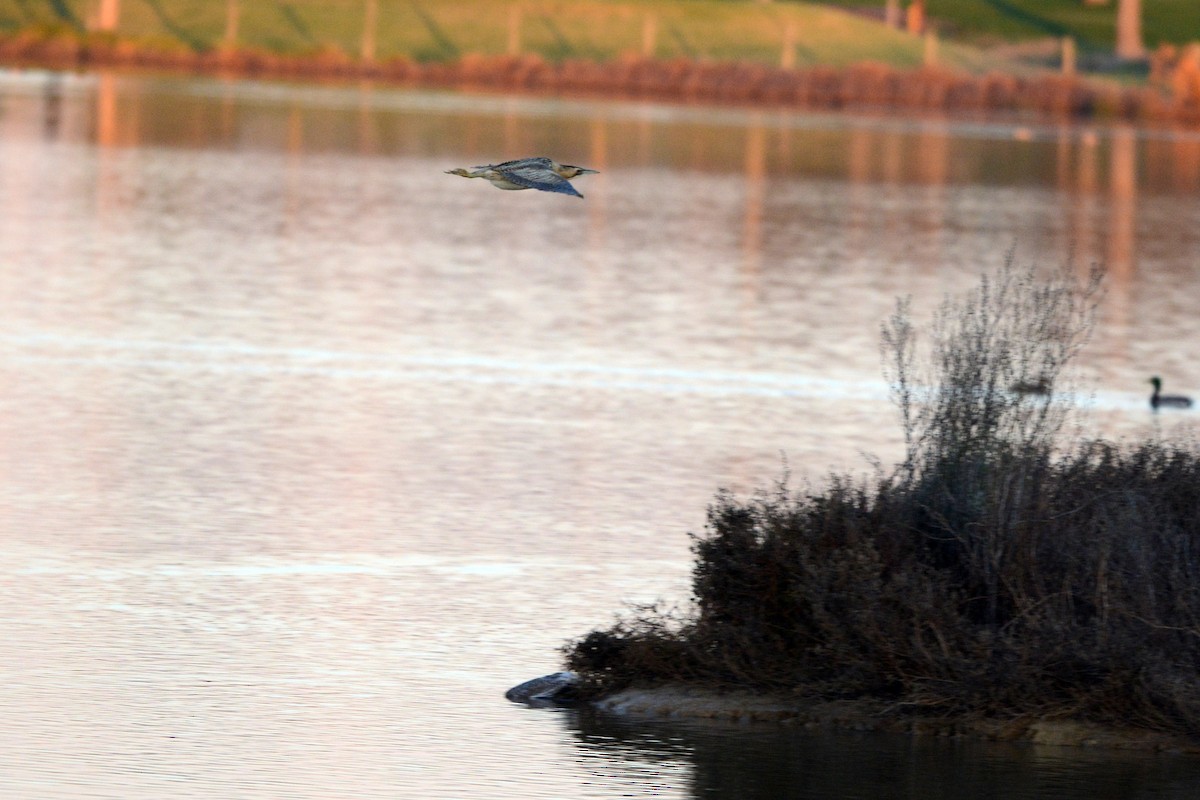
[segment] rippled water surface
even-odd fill
[[[687,599],[690,539],[718,487],[752,492],[790,470],[794,482],[896,456],[900,433],[879,374],[878,327],[898,295],[913,295],[919,317],[1016,246],[1020,261],[1109,264],[1101,325],[1081,364],[1095,395],[1088,426],[1109,436],[1190,436],[1194,414],[1150,415],[1146,379],[1158,372],[1172,390],[1200,392],[1200,136],[1169,131],[813,116],[603,102],[29,72],[0,74],[0,680],[0,794],[20,798],[585,798],[1195,797],[1200,768],[1187,759],[618,720],[510,706],[501,696],[508,686],[559,667],[557,648],[635,602]],[[534,192],[502,192],[443,170],[540,152],[602,170],[575,182],[587,200]]]

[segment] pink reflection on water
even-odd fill
[[[880,377],[876,330],[898,295],[913,294],[920,315],[1018,242],[1018,257],[1052,264],[1074,245],[1080,262],[1106,257],[1113,270],[1101,328],[1082,365],[1099,387],[1094,426],[1113,435],[1177,434],[1190,417],[1148,414],[1146,378],[1158,371],[1176,391],[1200,391],[1190,347],[1197,325],[1196,141],[1125,129],[1045,129],[1015,135],[1011,126],[801,117],[639,105],[86,76],[68,80],[56,96],[19,77],[0,93],[0,301],[0,472],[0,636],[25,646],[4,651],[7,768],[29,787],[45,779],[70,797],[69,780],[148,798],[180,784],[228,796],[320,796],[521,797],[606,796],[556,725],[502,705],[503,688],[556,666],[556,648],[632,602],[687,598],[689,532],[703,528],[705,505],[721,485],[748,493],[791,469],[795,486],[832,468],[868,472],[867,453],[891,463],[900,435]],[[579,182],[585,201],[447,179],[445,168],[532,153],[566,154],[602,171]],[[675,764],[665,796],[686,797],[686,764]],[[1189,153],[1179,172],[1163,163]]]

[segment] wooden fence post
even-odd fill
[[[794,19],[789,18],[786,23],[784,28],[782,49],[780,63],[781,68],[786,69],[791,69],[795,67],[796,57],[795,38],[796,40],[796,24]]]
[[[1116,24],[1116,53],[1119,58],[1126,59],[1139,59],[1145,57],[1145,49],[1142,33],[1142,17],[1141,0],[1118,0]]]
[[[511,56],[518,56],[521,52],[521,32],[523,13],[523,8],[519,5],[512,5],[509,10],[508,29],[507,54]]]
[[[899,0],[886,0],[884,16],[886,26],[890,28],[897,29],[901,28],[901,16]]]
[[[1061,54],[1061,70],[1064,75],[1069,76],[1075,75],[1077,57],[1075,40],[1069,36],[1062,37]]]
[[[120,6],[120,0],[101,0],[97,21],[97,29],[103,31],[111,32],[115,30],[119,24]]]
[[[223,43],[224,47],[231,50],[236,48],[237,43],[240,14],[239,0],[227,0],[225,29],[223,39]]]
[[[644,19],[643,26],[642,47],[643,55],[647,58],[653,58],[656,49],[657,27],[657,17],[653,14],[647,14]]]
[[[938,49],[938,38],[936,32],[931,28],[927,28],[924,35],[923,65],[928,66],[936,66],[939,58]]]
[[[364,17],[361,50],[361,61],[374,61],[376,56],[376,32],[378,13],[378,0],[364,0]]]
[[[911,0],[906,12],[906,28],[909,33],[915,35],[920,34],[925,28],[925,0]]]

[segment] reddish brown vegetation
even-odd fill
[[[1192,43],[1180,49],[1170,45],[1162,45],[1151,58],[1151,81],[1168,89],[1178,106],[1190,114],[1193,118],[1200,117],[1200,43]]]
[[[630,57],[603,63],[581,60],[550,62],[536,56],[493,56],[470,54],[453,63],[420,63],[404,58],[368,62],[358,61],[333,47],[302,55],[283,55],[244,49],[201,52],[154,48],[109,38],[27,32],[0,39],[0,63],[61,67],[98,66],[155,68],[266,77],[364,78],[406,84],[486,88],[510,91],[551,92],[824,109],[891,108],[953,113],[976,112],[1031,112],[1054,117],[1093,117],[1200,122],[1200,69],[1192,51],[1156,56],[1154,88],[1119,87],[1076,77],[1047,74],[1029,77],[995,73],[977,76],[936,67],[902,70],[878,63],[863,63],[846,68],[818,67],[794,70],[746,62],[713,62],[684,59],[660,60]]]

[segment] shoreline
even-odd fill
[[[1130,87],[1053,73],[1026,76],[1001,73],[974,75],[935,66],[904,70],[869,61],[844,68],[818,67],[787,69],[749,62],[714,62],[683,59],[664,60],[630,56],[607,62],[577,60],[550,62],[536,56],[466,55],[456,61],[423,63],[404,58],[368,62],[355,60],[335,49],[299,56],[240,49],[198,52],[149,48],[129,40],[26,32],[0,37],[0,66],[14,68],[151,70],[229,78],[265,78],[319,81],[372,81],[394,86],[515,92],[528,94],[583,96],[820,111],[877,111],[975,116],[982,114],[1022,114],[1044,120],[1121,121],[1200,128],[1200,104],[1174,98],[1150,86]]]
[[[1137,728],[1120,729],[1068,718],[1023,717],[1004,719],[901,716],[890,713],[895,705],[876,700],[800,701],[781,696],[763,695],[741,690],[723,692],[679,684],[634,686],[586,702],[601,712],[644,718],[708,720],[733,724],[778,724],[816,730],[836,730],[891,733],[1000,742],[1023,742],[1039,745],[1147,751],[1200,756],[1200,740]]]

